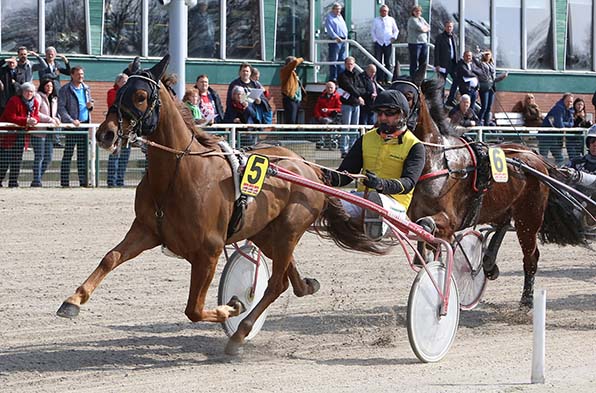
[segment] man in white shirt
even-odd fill
[[[393,69],[391,62],[392,43],[396,41],[399,33],[399,30],[393,17],[388,16],[389,8],[387,5],[382,5],[379,10],[380,16],[376,17],[373,22],[371,33],[374,43],[374,54],[376,59],[381,63],[390,71]],[[388,75],[385,72],[381,71],[377,73],[377,81],[380,83],[386,83],[388,79]]]

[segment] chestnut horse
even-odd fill
[[[103,279],[115,268],[146,250],[162,245],[191,263],[191,283],[185,314],[192,321],[222,322],[242,312],[243,305],[236,299],[210,310],[204,308],[207,291],[216,271],[216,265],[225,245],[249,238],[272,262],[272,274],[263,297],[241,323],[226,345],[226,354],[238,354],[254,323],[264,310],[286,290],[291,282],[295,295],[302,296],[315,293],[319,287],[317,280],[300,277],[293,256],[293,251],[303,234],[313,223],[326,229],[329,236],[340,246],[359,251],[377,253],[385,252],[379,246],[365,237],[360,229],[353,226],[337,200],[317,191],[268,176],[260,193],[247,205],[241,227],[229,237],[228,228],[235,203],[235,188],[231,167],[218,143],[219,139],[195,128],[190,117],[183,111],[162,79],[169,60],[169,54],[152,68],[131,76],[119,92],[116,100],[96,134],[97,143],[105,149],[113,149],[124,140],[143,136],[148,146],[148,170],[136,189],[134,221],[124,239],[104,256],[99,265],[74,294],[67,298],[58,311],[59,316],[74,317]],[[257,152],[278,159],[277,165],[313,181],[321,182],[322,174],[305,163],[295,153],[280,147],[270,147]]]
[[[524,285],[520,305],[532,308],[534,278],[540,255],[537,242],[539,232],[543,240],[559,244],[583,244],[583,237],[564,224],[569,221],[569,216],[562,216],[562,212],[548,201],[554,195],[537,175],[508,163],[508,182],[498,183],[487,177],[486,192],[475,190],[474,179],[483,175],[475,171],[482,171],[482,165],[473,152],[473,143],[460,138],[446,117],[441,100],[442,88],[434,81],[424,81],[422,88],[418,121],[415,131],[416,136],[426,144],[426,162],[423,175],[416,187],[409,213],[412,220],[431,215],[436,226],[436,236],[452,242],[456,231],[478,224],[492,224],[496,229],[483,260],[484,271],[489,279],[497,279],[498,269],[496,262],[496,254],[506,232],[510,227],[511,219],[515,224],[515,230],[523,253]],[[498,146],[503,150],[507,158],[516,159],[546,176],[552,168],[542,157],[523,145],[505,143]],[[485,144],[475,143],[479,149],[487,150]],[[484,168],[488,174],[488,164]]]

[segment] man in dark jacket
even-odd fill
[[[364,90],[360,79],[356,73],[355,68],[355,58],[350,56],[344,60],[345,69],[338,77],[338,85],[341,90],[337,89],[341,96],[342,108],[342,124],[349,125],[354,125],[359,123],[360,107],[365,104],[364,98],[362,96]],[[351,135],[344,135],[340,146],[342,157],[346,155],[352,145],[356,140],[356,137]],[[355,132],[355,129],[349,131]]]
[[[378,87],[376,77],[377,70],[375,64],[369,64],[364,72],[359,74],[360,82],[362,86],[362,96],[365,103],[360,109],[359,124],[368,125],[374,125],[376,118],[373,108],[374,102],[378,93]]]
[[[451,78],[451,86],[446,103],[451,106],[455,106],[455,96],[457,91],[456,76],[455,70],[459,56],[456,36],[453,33],[454,23],[451,19],[444,22],[444,31],[435,37],[435,51],[434,49],[435,68],[436,72],[440,75],[443,80],[446,81],[448,74]]]
[[[567,128],[572,128],[574,125],[573,106],[574,96],[570,93],[565,93],[562,97],[550,110],[544,119],[542,125],[544,127]],[[557,166],[560,166],[565,162],[562,154],[563,138],[562,136],[542,136],[538,135],[538,143],[539,151],[542,156],[547,157],[550,150]],[[548,131],[545,133],[551,133],[554,131]]]
[[[60,89],[58,103],[58,112],[63,123],[72,123],[76,128],[82,123],[90,123],[90,113],[93,108],[93,100],[91,99],[89,87],[83,83],[84,77],[84,72],[83,68],[79,66],[71,67],[71,81]],[[87,169],[88,151],[87,144],[88,139],[86,135],[82,134],[73,134],[66,132],[65,146],[61,166],[60,182],[62,187],[69,187],[70,165],[75,147],[77,148],[77,167],[80,187],[88,187]]]
[[[0,116],[4,110],[9,99],[13,96],[17,95],[17,89],[19,85],[16,79],[16,71],[17,63],[16,58],[12,57],[4,60],[5,64],[0,67]]]
[[[476,72],[476,67],[473,61],[473,56],[471,51],[465,51],[461,60],[457,63],[456,70],[456,81],[459,89],[460,95],[466,94],[470,96],[471,102],[471,107],[474,108],[477,96],[479,81]]]

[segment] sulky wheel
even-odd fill
[[[408,301],[407,321],[409,341],[416,356],[423,362],[436,362],[442,359],[447,353],[455,338],[458,326],[460,309],[456,281],[451,279],[448,313],[444,316],[440,316],[442,301],[433,283],[429,277],[429,273],[443,291],[445,281],[446,269],[440,262],[435,261],[427,264],[427,270],[421,269],[418,273],[412,285]]]
[[[232,336],[236,331],[240,323],[256,305],[261,299],[267,287],[270,274],[267,264],[262,254],[258,270],[258,275],[254,293],[252,289],[256,268],[256,264],[238,251],[235,251],[230,257],[224,268],[219,282],[218,299],[218,304],[226,304],[235,295],[246,308],[244,312],[235,317],[229,318],[222,324],[225,332],[228,336]],[[266,319],[267,312],[266,309],[256,321],[246,339],[249,340],[257,335],[261,329]],[[246,244],[239,248],[241,252],[252,257],[256,262],[259,252],[258,248],[252,244]]]
[[[460,305],[461,309],[468,310],[473,309],[479,302],[484,292],[487,281],[483,267],[482,262],[484,251],[484,237],[480,232],[473,230],[465,230],[457,234],[453,247],[454,256],[453,275],[457,283]]]

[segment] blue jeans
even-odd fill
[[[349,125],[357,125],[359,121],[360,111],[360,105],[350,105],[342,104],[341,114],[342,118],[342,124]],[[341,139],[340,148],[342,154],[346,154],[350,149],[357,139],[355,135],[343,135]],[[348,131],[357,131],[356,129],[352,129]],[[346,131],[344,128],[342,131]]]
[[[131,149],[123,146],[118,154],[115,152],[109,155],[108,161],[108,165],[107,182],[108,187],[120,187],[124,186],[124,178],[127,165],[130,157]]]
[[[300,107],[300,102],[294,100],[284,95],[282,100],[284,111],[284,124],[298,124],[298,115]]]
[[[52,161],[53,151],[54,135],[50,135],[46,136],[31,136],[31,143],[34,151],[33,172],[33,179],[31,185],[33,187],[42,185],[41,179]]]
[[[562,152],[563,138],[562,136],[542,136],[538,135],[538,146],[540,155],[546,158],[548,157],[549,152],[551,152],[557,166],[561,166],[564,164],[564,160]]]
[[[419,44],[408,44],[410,67],[409,65],[410,74],[410,78],[413,79],[419,70],[426,68],[427,50],[427,43],[421,43]]]
[[[346,56],[346,45],[345,41],[340,43],[330,43],[328,46],[328,61],[341,61],[345,60]],[[339,74],[343,71],[344,67],[341,65],[330,65],[328,80],[336,80]]]
[[[65,137],[65,144],[63,156],[61,163],[60,180],[61,186],[68,187],[69,185],[70,171],[70,165],[75,147],[77,148],[77,169],[80,186],[84,187],[88,186],[87,169],[88,153],[87,136],[82,134],[69,134],[67,133]]]
[[[359,124],[366,125],[374,125],[376,121],[376,113],[370,109],[366,107],[361,107],[360,109]]]
[[[491,88],[487,90],[480,90],[479,93],[481,105],[480,111],[478,115],[479,119],[483,125],[488,126],[490,121],[491,108],[494,100],[494,92]]]

